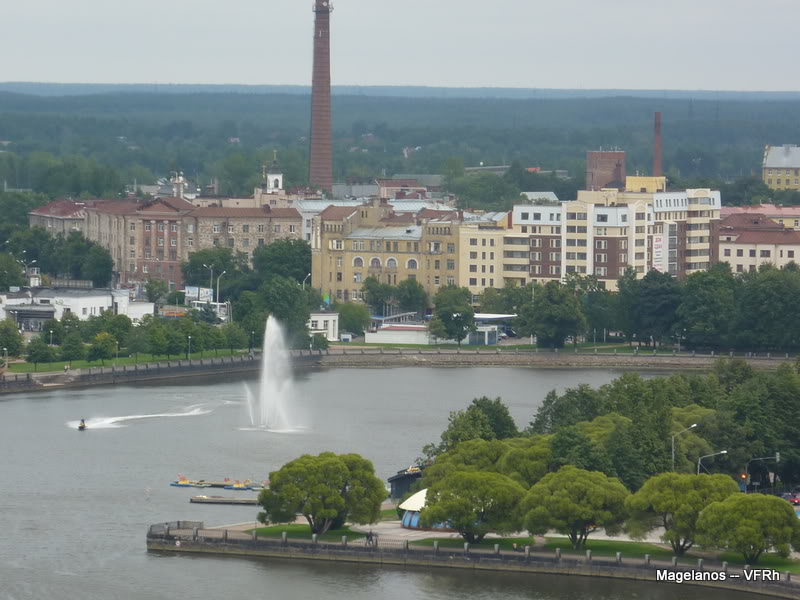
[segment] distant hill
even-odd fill
[[[768,100],[800,100],[800,92],[767,91],[762,92],[689,90],[627,90],[621,89],[599,90],[568,89],[494,88],[454,88],[411,86],[333,86],[333,94],[344,96],[403,97],[420,98],[492,98],[515,99],[568,99],[626,97],[660,99],[735,100],[759,101]],[[0,82],[0,91],[41,96],[73,96],[122,93],[149,94],[277,94],[310,95],[310,86],[286,85],[139,84],[46,83],[42,82]]]

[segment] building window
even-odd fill
[[[596,215],[596,221],[605,223],[608,222],[608,215],[601,214],[597,214],[599,215]]]
[[[171,223],[171,231],[173,232],[177,232],[178,229],[177,224],[173,223],[172,225]]]
[[[595,244],[595,248],[598,249],[607,249],[609,243],[605,240],[596,240]]]
[[[173,247],[176,247],[177,245],[177,239],[175,238],[171,238],[170,243],[171,241],[170,245]]]
[[[771,255],[771,251],[769,250],[761,250],[760,253],[760,257],[763,258],[769,258]]]
[[[158,232],[164,232],[164,225],[163,223],[159,223],[158,226]]]
[[[440,277],[438,276],[434,276],[434,286],[439,287],[440,285]]]
[[[212,232],[215,233],[220,233],[221,231],[221,226],[217,224],[218,225],[213,225]]]
[[[607,276],[607,268],[605,267],[595,267],[595,275],[604,277]]]
[[[407,269],[411,270],[415,270],[419,267],[418,266],[417,260],[413,259],[409,259],[407,263]]]
[[[246,238],[242,240],[242,246],[246,248],[249,247],[249,240],[250,239]]]
[[[472,286],[477,286],[477,278],[470,278],[469,281],[469,285]]]
[[[157,244],[159,247],[163,247],[164,245],[164,239],[162,238],[158,238],[157,242],[159,243]]]
[[[259,238],[258,241],[258,247],[264,247],[265,245],[265,241],[263,238]]]
[[[477,238],[470,238],[470,245],[475,246],[479,245],[478,244],[478,242]]]
[[[727,248],[723,250],[724,256],[729,257],[731,256],[731,250]]]
[[[257,225],[257,232],[262,233],[266,232],[265,231],[265,226],[264,224],[261,224]]]
[[[561,240],[559,239],[551,239],[550,242],[550,247],[553,248],[560,248],[561,246]]]
[[[187,224],[187,233],[193,233],[194,231],[194,225],[192,224]]]
[[[788,250],[787,253],[787,257],[790,258],[794,259],[795,254],[794,250]]]
[[[142,271],[143,273],[147,273],[149,272],[148,265],[146,264],[144,265],[143,266]],[[86,310],[85,308],[84,311]]]
[[[290,224],[289,227],[289,232],[292,233],[296,233],[296,225]]]
[[[227,243],[228,247],[230,248],[234,248],[235,246],[235,242],[234,238],[228,238]]]
[[[136,272],[136,267],[135,263],[130,263],[129,266],[129,271],[132,272]],[[65,307],[65,312],[67,312],[70,310],[66,308]]]
[[[454,270],[455,268],[455,261],[453,260],[447,260],[447,270]]]
[[[371,259],[370,264],[370,268],[381,268],[381,261],[379,258],[375,257]]]
[[[145,249],[144,254],[145,259],[149,259],[151,257],[151,253],[149,249]]]
[[[230,234],[234,233],[234,225],[229,224],[227,228],[228,233]]]
[[[281,231],[281,225],[279,224],[274,224],[273,227],[273,232],[276,233],[280,233]]]
[[[596,254],[595,257],[595,262],[602,263],[608,262],[607,261],[607,255],[605,254]]]
[[[213,238],[212,243],[213,246],[218,246],[219,244],[219,238],[215,238],[217,237]]]
[[[343,265],[343,258],[341,257],[336,257],[336,266],[338,267],[342,267]]]
[[[242,232],[245,233],[249,233],[250,228],[249,224],[245,224],[243,225],[242,226]]]
[[[343,281],[343,273],[341,272],[337,272],[336,275],[336,281],[339,282]]]
[[[353,266],[357,268],[363,268],[363,258],[359,257],[356,257],[353,262]]]
[[[477,272],[477,265],[472,264],[470,265],[469,266],[469,272]]]
[[[151,230],[151,224],[147,223],[146,225],[145,223],[145,230],[146,232],[150,232]]]
[[[453,243],[448,243],[447,246],[447,250],[448,254],[452,254],[455,253],[455,244]]]
[[[136,254],[135,250],[131,250],[130,253],[130,258],[135,258]]]
[[[389,258],[386,264],[387,268],[397,268],[397,263],[396,259],[392,258]]]
[[[750,249],[749,252],[749,256],[752,257],[756,257],[756,250],[754,249]]]
[[[129,227],[131,232],[136,230],[136,224],[134,223],[130,223]]]
[[[187,246],[189,247],[193,247],[193,238],[187,238]]]

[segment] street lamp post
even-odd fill
[[[254,337],[255,333],[254,330],[251,330],[250,333],[250,346],[249,350],[252,351],[254,346]]]
[[[191,361],[191,344],[192,336],[190,335],[188,335],[188,343],[187,356],[187,360]]]
[[[7,347],[3,347],[4,359],[4,367],[7,371],[8,367],[8,352]]]
[[[223,271],[217,278],[216,302],[217,306],[217,310],[219,310],[218,306],[219,304],[219,294],[220,280],[227,272],[228,271]]]
[[[119,341],[116,341],[116,348],[115,365],[118,363],[119,349]]]
[[[702,456],[698,459],[697,468],[697,475],[701,474],[700,473],[701,465],[703,459],[706,458],[715,456],[719,455],[723,455],[727,454],[728,450],[724,450],[722,451],[721,451],[706,455]]]
[[[210,265],[203,264],[203,268],[204,267],[210,270],[210,282],[209,287],[212,288],[212,293],[213,291],[213,275],[214,269],[213,265],[209,266]]]
[[[307,280],[311,275],[311,273],[308,273],[303,280],[302,284],[302,288],[304,291],[305,287],[305,284]]]
[[[50,344],[52,347],[53,343],[53,329],[49,330],[50,340]]]
[[[672,471],[676,470],[675,469],[675,438],[679,435],[696,427],[697,427],[696,422],[689,427],[673,435],[671,440],[672,458]]]

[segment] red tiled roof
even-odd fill
[[[784,229],[784,225],[777,223],[766,217],[766,215],[758,213],[735,213],[725,217],[720,221],[719,226],[720,230],[731,229],[770,229],[779,230]]]
[[[772,217],[800,217],[800,206],[777,206],[773,204],[760,204],[762,205],[744,206],[725,206],[721,207],[721,216],[723,217],[734,214],[749,213],[763,214]]]
[[[325,220],[332,220],[336,221],[345,219],[357,211],[357,207],[353,207],[335,206],[331,205],[324,209],[319,215]]]
[[[415,215],[411,213],[393,214],[388,217],[381,219],[381,222],[386,223],[415,223]]]
[[[80,217],[80,213],[86,208],[87,202],[76,202],[70,199],[59,199],[31,211],[29,214],[41,216],[64,217]]]
[[[436,219],[448,217],[452,217],[456,219],[460,218],[459,210],[437,210],[428,208],[424,208],[418,212],[418,216],[421,218],[432,219]]]
[[[792,230],[782,230],[776,231],[758,230],[752,231],[744,231],[737,237],[735,241],[727,243],[744,244],[758,244],[781,245],[800,245],[800,232]]]
[[[99,201],[92,206],[86,208],[98,212],[114,214],[135,214],[138,208],[141,206],[139,202],[128,200],[110,200],[108,201]]]

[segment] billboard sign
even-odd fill
[[[198,289],[198,300],[202,302],[213,302],[213,289],[209,288],[202,288],[202,287]]]
[[[185,300],[194,300],[198,299],[199,289],[198,287],[189,286],[185,286],[184,290],[185,294]]]
[[[652,242],[652,255],[653,269],[661,273],[668,271],[667,258],[667,252],[665,246],[665,237],[662,233],[657,235],[653,235]]]

